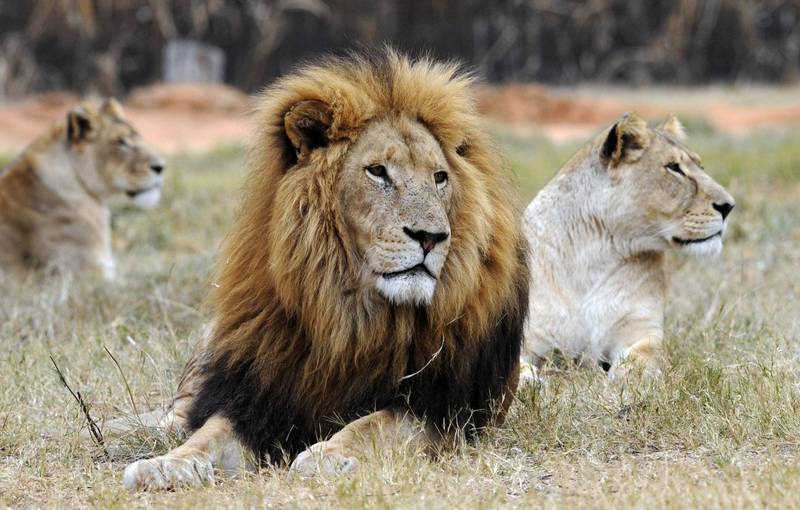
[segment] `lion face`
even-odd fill
[[[145,145],[137,131],[125,118],[121,106],[115,100],[111,99],[103,102],[99,109],[95,109],[92,105],[85,103],[75,108],[68,114],[67,125],[67,135],[70,146],[84,169],[94,169],[94,174],[81,176],[88,187],[97,195],[103,197],[119,193],[124,193],[143,209],[155,206],[160,200],[163,178],[164,160]]]
[[[672,118],[659,128],[649,130],[639,118],[627,117],[615,126],[620,144],[629,145],[618,153],[619,162],[615,169],[615,195],[622,198],[614,201],[617,215],[627,217],[627,229],[641,249],[660,250],[676,247],[694,255],[714,255],[720,252],[728,215],[735,206],[734,198],[704,171],[699,156],[687,148],[681,141],[683,130],[677,120]]]
[[[409,334],[419,320],[452,321],[461,316],[466,306],[477,313],[471,327],[483,331],[495,322],[489,318],[507,301],[503,297],[522,288],[510,287],[511,273],[524,266],[524,248],[520,235],[518,207],[499,156],[481,126],[470,93],[471,79],[458,77],[456,67],[421,62],[417,65],[390,52],[384,64],[371,59],[311,68],[282,80],[266,93],[257,112],[259,128],[249,158],[253,162],[245,209],[237,221],[237,241],[228,243],[218,283],[222,290],[246,273],[251,281],[266,281],[255,294],[238,284],[237,291],[215,291],[213,300],[239,311],[223,314],[219,328],[227,328],[242,309],[233,303],[245,298],[254,304],[277,298],[283,308],[302,320],[304,330],[321,339],[352,328],[365,349],[372,349],[376,328],[384,328],[384,318],[394,318],[402,323],[397,335]]]
[[[359,252],[365,262],[361,274],[361,286],[374,288],[391,303],[429,304],[432,299],[449,250],[451,231],[448,216],[453,193],[454,176],[438,142],[422,124],[404,117],[372,121],[366,128],[345,157],[338,191],[346,223],[352,233]]]

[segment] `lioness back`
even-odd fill
[[[99,105],[84,102],[69,112],[65,123],[55,126],[32,144],[0,173],[0,272],[17,273],[35,269],[45,269],[63,272],[96,272],[111,278],[114,274],[114,263],[111,252],[110,215],[105,201],[109,196],[124,193],[141,206],[150,207],[159,201],[164,161],[144,145],[135,129],[125,118],[120,106],[115,100],[108,100]]]

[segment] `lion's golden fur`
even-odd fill
[[[189,362],[170,419],[192,433],[185,443],[163,456],[138,461],[125,468],[124,482],[131,489],[161,489],[209,481],[215,467],[229,470],[243,468],[240,445],[261,459],[275,461],[294,457],[293,470],[313,470],[317,453],[326,457],[333,470],[351,469],[359,454],[358,436],[380,430],[434,447],[453,429],[472,435],[491,423],[500,423],[516,389],[528,291],[528,274],[518,210],[497,153],[480,127],[471,93],[472,80],[453,65],[411,60],[388,50],[372,57],[332,58],[303,68],[273,85],[260,97],[249,175],[240,211],[222,249],[219,268],[210,299],[213,323],[209,335]],[[436,282],[433,292],[421,300],[395,300],[366,277],[365,264],[381,228],[402,229],[424,260],[433,250],[413,235],[435,235],[450,245],[443,265],[428,273]],[[374,154],[403,147],[414,155],[402,161],[419,175],[424,187],[410,188],[407,181],[386,179],[371,187],[360,186],[376,168]],[[445,221],[422,223],[419,217],[428,200],[437,201]],[[446,193],[424,195],[425,186],[442,190],[447,179]],[[400,143],[387,141],[387,132],[404,137]],[[371,144],[366,155],[361,142]]]
[[[451,331],[467,333],[461,338],[478,339],[507,307],[520,273],[518,210],[508,191],[508,182],[498,155],[481,127],[470,90],[473,78],[459,74],[456,66],[423,60],[413,63],[390,52],[383,67],[365,58],[329,61],[308,67],[272,86],[260,99],[256,120],[259,127],[250,159],[251,167],[239,215],[225,242],[212,299],[216,328],[213,349],[241,361],[256,352],[257,371],[267,374],[286,357],[296,355],[290,346],[260,343],[262,330],[273,320],[277,304],[296,317],[312,340],[310,347],[315,367],[307,376],[342,377],[355,370],[384,370],[390,362],[365,367],[358,361],[383,348],[386,356],[395,356],[394,348],[413,339],[425,346],[423,357],[436,351],[444,338],[444,354],[448,357],[467,355],[475,346],[454,343]],[[349,145],[371,119],[403,114],[424,123],[440,143],[462,186],[455,194],[451,217],[453,245],[430,311],[430,323],[424,332],[415,329],[415,309],[402,308],[390,332],[387,303],[362,303],[359,293],[343,288],[342,281],[356,281],[360,261],[342,223],[340,204],[332,193],[338,168]],[[332,148],[314,153],[312,167],[292,174],[293,156],[284,133],[284,115],[296,102],[315,99],[330,105],[333,117],[328,134]],[[391,370],[405,370],[405,363],[395,363]]]

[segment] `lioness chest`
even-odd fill
[[[603,280],[584,292],[562,287],[554,289],[543,286],[532,292],[531,307],[525,330],[525,351],[529,361],[549,358],[558,351],[562,356],[584,362],[597,363],[612,362],[624,353],[625,349],[644,336],[660,333],[663,317],[663,303],[657,288],[650,290],[651,278],[647,275],[636,275],[624,269],[620,274]]]
[[[618,258],[608,240],[593,234],[589,228],[571,230],[557,227],[564,219],[550,217],[560,202],[546,192],[534,201],[526,211],[525,233],[529,243],[529,264],[531,269],[529,314],[525,327],[525,356],[527,361],[538,364],[557,353],[564,357],[591,364],[612,363],[624,354],[628,347],[643,338],[662,335],[665,285],[661,255]]]

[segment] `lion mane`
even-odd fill
[[[279,460],[338,430],[342,424],[380,408],[404,409],[435,427],[458,427],[471,436],[490,424],[501,422],[516,389],[523,324],[527,307],[527,272],[524,240],[520,233],[520,211],[499,155],[481,126],[472,94],[473,79],[456,65],[409,59],[388,48],[374,55],[355,54],[328,58],[306,66],[276,82],[260,96],[255,119],[257,127],[249,158],[250,168],[239,213],[225,241],[210,301],[213,329],[206,352],[205,377],[189,413],[189,430],[195,430],[216,412],[230,419],[240,440],[262,458]],[[334,186],[347,151],[371,120],[403,115],[421,122],[435,136],[459,181],[449,213],[453,241],[433,301],[427,306],[399,305],[368,295],[357,287],[362,261],[345,223]],[[323,128],[314,134],[317,147],[300,166],[284,122],[294,106],[303,101],[318,101],[328,106]]]

